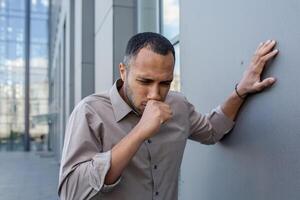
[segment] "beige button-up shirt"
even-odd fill
[[[186,98],[181,94],[177,92],[170,91],[167,96],[165,102],[170,105],[173,112],[172,118],[164,124],[161,127],[157,134],[142,144],[137,152],[123,172],[120,179],[114,185],[105,185],[104,182],[105,177],[110,167],[111,159],[111,150],[126,134],[130,132],[140,119],[126,103],[119,94],[118,89],[122,86],[122,81],[118,80],[113,86],[110,91],[102,94],[96,94],[86,97],[78,104],[70,116],[66,131],[62,156],[59,179],[59,195],[62,200],[96,199],[107,200],[174,200],[178,199],[178,184],[179,172],[185,146],[188,138],[206,144],[213,144],[220,140],[233,127],[234,122],[224,115],[219,106],[207,115],[202,115],[194,110],[194,106],[188,102]]]

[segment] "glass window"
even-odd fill
[[[32,13],[46,13],[48,12],[49,0],[31,0],[31,9]]]
[[[4,0],[3,3],[5,4],[5,8],[6,6],[8,10],[13,10],[15,11],[24,13],[25,11],[25,0],[6,0],[6,1]]]
[[[7,21],[5,17],[0,15],[0,41],[2,41],[6,39],[6,31]]]
[[[34,68],[30,71],[31,75],[31,84],[33,85],[38,84],[36,85],[43,84],[47,85],[48,81],[47,68]],[[40,96],[46,96],[47,98],[48,94],[43,90],[44,91],[38,90],[39,93],[40,91]],[[38,88],[40,88],[39,86]]]
[[[24,40],[24,34],[25,30],[24,19],[22,18],[14,17],[10,17],[8,21],[8,26],[6,26],[7,40],[14,41],[23,42]]]
[[[46,20],[42,20],[32,19],[31,22],[31,42],[34,43],[44,43],[44,44],[48,42],[48,25]]]
[[[36,65],[36,64],[37,57],[39,61],[42,57],[44,60],[43,64],[44,63],[48,63],[46,62],[48,55],[48,46],[45,44],[38,44],[35,43],[31,44],[31,56],[32,60],[31,65],[37,66]]]
[[[174,46],[175,51],[176,63],[175,61],[174,74],[173,81],[171,85],[171,90],[180,91],[180,49],[179,42],[180,44],[179,37],[179,0],[162,0],[161,7],[161,33],[171,41]]]
[[[6,3],[5,1],[0,1],[0,14],[2,14],[6,13],[7,8]]]
[[[25,95],[24,91],[25,77],[25,45],[24,41],[25,27],[25,0],[0,0],[0,103],[0,150],[23,150],[24,126]],[[48,110],[48,37],[48,0],[32,0],[31,15],[31,42],[30,46],[31,50],[30,83],[30,93],[31,91],[30,103],[32,107],[30,115],[31,119],[38,115],[47,114]],[[32,138],[39,137],[48,133],[48,124],[31,123],[30,134]],[[36,144],[34,140],[33,146]],[[37,148],[32,147],[33,150]]]
[[[174,70],[173,79],[171,86],[171,90],[178,91],[180,91],[181,87],[180,89],[181,84],[180,79],[180,58],[179,54],[180,52],[180,48],[179,43],[174,46],[175,52],[175,56],[176,58]]]
[[[30,65],[30,121],[30,135],[33,140],[31,144],[31,150],[37,150],[41,148],[46,144],[44,141],[45,137],[48,133],[48,122],[45,117],[48,113],[48,48],[48,8],[49,0],[31,0],[31,24]]]
[[[11,42],[7,42],[6,49],[6,64],[17,65],[18,65],[23,61],[24,57],[24,45],[23,43]],[[20,60],[21,59],[23,60]]]
[[[162,5],[162,18],[161,31],[164,36],[171,40],[179,34],[179,0],[163,0]]]

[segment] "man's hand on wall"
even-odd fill
[[[237,90],[240,95],[242,96],[246,96],[247,94],[259,92],[272,85],[276,80],[274,77],[270,77],[263,80],[261,80],[261,75],[266,65],[267,61],[268,61],[274,57],[278,53],[278,49],[274,49],[275,45],[276,45],[276,41],[272,40],[267,41],[259,44],[259,45],[255,53],[247,70],[245,71],[241,80],[237,86]]]

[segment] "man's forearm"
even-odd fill
[[[124,169],[135,154],[144,140],[140,133],[140,130],[137,126],[121,140],[118,144],[113,147],[112,151],[112,155],[111,166],[106,176],[105,181],[104,183],[108,185],[114,183],[121,175]]]
[[[234,90],[231,94],[221,106],[221,108],[224,114],[232,120],[234,121],[237,116],[238,113],[240,108],[245,100],[241,98],[237,95],[235,91]]]

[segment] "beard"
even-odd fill
[[[129,105],[138,116],[142,116],[143,112],[143,111],[136,106],[135,107],[134,101],[134,97],[133,92],[128,83],[127,80],[126,80],[124,84],[124,93],[125,97],[127,100],[129,104]]]

